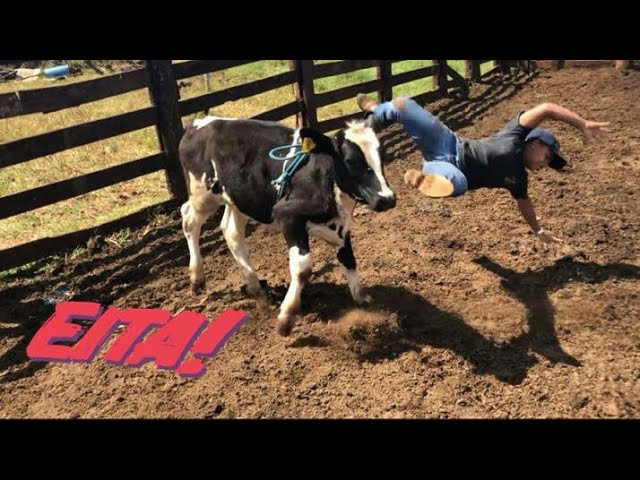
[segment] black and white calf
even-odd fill
[[[287,336],[293,324],[293,316],[299,308],[301,292],[313,269],[309,247],[309,235],[321,238],[337,248],[337,260],[344,268],[352,296],[359,304],[370,300],[362,292],[350,238],[351,212],[357,199],[379,213],[395,206],[395,197],[385,179],[379,151],[379,142],[373,130],[363,122],[351,122],[332,139],[310,128],[294,130],[275,122],[209,117],[194,122],[186,130],[180,144],[180,158],[187,176],[189,200],[182,205],[183,228],[190,252],[189,271],[192,289],[197,290],[204,286],[205,278],[199,243],[201,228],[206,219],[224,204],[225,210],[220,226],[230,251],[243,271],[249,294],[258,294],[261,289],[258,277],[250,261],[245,240],[245,228],[249,218],[264,224],[275,223],[284,234],[289,250],[291,282],[278,316],[277,331]],[[283,172],[284,163],[269,159],[269,151],[275,147],[301,142],[310,137],[314,146],[303,165],[292,177],[281,200],[271,182]]]

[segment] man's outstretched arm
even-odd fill
[[[582,132],[588,139],[599,138],[604,132],[608,131],[607,127],[610,122],[597,122],[586,120],[574,112],[556,104],[549,102],[545,102],[521,114],[519,121],[520,125],[529,128],[535,128],[544,120],[549,119],[563,122],[571,125]]]
[[[554,242],[559,243],[563,243],[562,239],[549,234],[540,227],[537,220],[533,204],[530,198],[524,199],[516,199],[520,213],[532,230],[540,240],[546,243]]]

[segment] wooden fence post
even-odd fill
[[[514,61],[508,60],[493,60],[492,62],[494,69],[499,70],[502,75],[504,75],[510,73],[510,69],[509,65]]]
[[[392,62],[389,60],[379,60],[379,64],[377,67],[377,78],[382,80],[382,86],[378,93],[378,99],[380,103],[392,100],[392,87],[391,83],[392,71]]]
[[[171,64],[171,60],[146,60],[146,67],[151,104],[156,107],[157,117],[156,129],[161,147],[165,154],[167,162],[165,174],[168,187],[173,197],[182,200],[187,200],[186,182],[179,159],[178,147],[184,131],[179,111],[179,94],[178,85]]]
[[[300,128],[304,125],[308,125],[306,107],[303,96],[303,87],[302,64],[302,60],[289,60],[288,62],[290,70],[294,71],[295,77],[295,83],[292,84],[295,99],[299,106],[301,111],[296,114],[296,128]]]
[[[498,67],[499,69],[501,74],[504,75],[511,74],[511,67],[516,65],[515,64],[516,60],[494,60],[494,65]]]
[[[210,91],[210,84],[209,73],[204,73],[203,76],[204,83],[205,93],[209,93]],[[203,115],[208,116],[209,114],[209,108],[208,108],[203,111]]]
[[[317,109],[315,105],[315,97],[313,80],[313,60],[301,60],[302,82],[302,89],[306,112],[306,118],[309,127],[317,128],[318,124],[317,113]]]
[[[465,60],[465,73],[467,78],[474,82],[480,79],[480,68],[479,63],[475,60]]]
[[[436,74],[433,77],[433,88],[438,91],[440,96],[447,96],[447,83],[446,64],[446,60],[432,60],[433,64],[438,67]]]

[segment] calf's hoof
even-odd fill
[[[360,294],[354,299],[357,304],[360,305],[364,305],[371,304],[373,300],[370,294]]]
[[[195,281],[196,282],[191,282],[191,289],[192,293],[196,294],[202,292],[205,288],[206,283],[204,279],[203,280]]]
[[[288,336],[291,332],[293,325],[293,319],[288,317],[286,318],[279,318],[276,323],[276,330],[278,334],[284,337]]]

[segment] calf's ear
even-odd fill
[[[384,129],[384,125],[379,121],[376,121],[373,112],[367,112],[364,118],[364,122],[367,127],[372,128],[375,133],[379,133],[380,131]]]
[[[310,151],[316,153],[333,154],[334,146],[330,138],[319,131],[308,127],[300,129],[300,133],[301,143]]]
[[[340,151],[345,138],[345,131],[343,130],[339,130],[336,134],[333,139],[333,143],[335,148],[337,152],[341,152]]]

